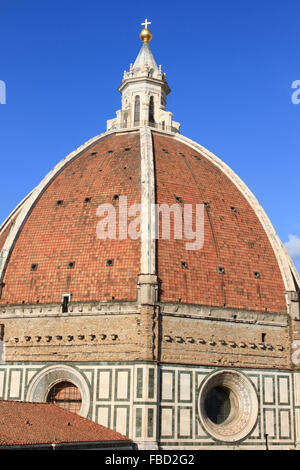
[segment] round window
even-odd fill
[[[47,402],[55,404],[69,411],[79,414],[81,408],[82,400],[81,394],[78,388],[72,383],[67,381],[63,381],[55,384],[50,390],[47,397]]]
[[[199,417],[203,426],[209,434],[217,440],[229,442],[234,442],[244,438],[251,432],[256,422],[258,413],[258,403],[256,393],[254,388],[250,381],[243,375],[235,371],[221,371],[213,374],[206,379],[202,384],[199,390],[199,400],[198,404]]]

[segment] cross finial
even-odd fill
[[[150,23],[152,22],[148,22],[147,18],[146,18],[144,23],[141,23],[142,26],[145,26],[145,29],[148,29],[148,25],[152,24]]]

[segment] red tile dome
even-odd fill
[[[141,272],[141,241],[131,239],[99,240],[95,234],[99,218],[96,213],[98,205],[105,203],[118,204],[117,195],[127,195],[129,205],[141,202],[141,164],[140,131],[131,132],[110,132],[94,139],[62,161],[46,178],[21,207],[18,214],[4,225],[0,235],[0,249],[3,259],[1,305],[60,303],[64,293],[71,293],[73,302],[108,301],[136,301],[138,276]],[[284,268],[272,245],[272,237],[262,222],[259,206],[252,203],[230,173],[198,146],[187,139],[164,132],[152,131],[156,200],[157,204],[205,204],[204,245],[200,250],[186,250],[186,240],[158,239],[156,245],[156,271],[159,281],[159,301],[275,312],[286,312]]]

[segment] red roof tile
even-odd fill
[[[0,401],[0,446],[45,444],[76,443],[124,441],[130,441],[128,438],[115,431],[109,429],[90,420],[65,410],[53,404],[12,401]]]

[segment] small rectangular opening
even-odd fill
[[[182,197],[178,196],[174,194],[174,195],[175,200],[179,203],[182,203],[183,201]]]
[[[68,313],[68,308],[71,297],[71,294],[63,294],[62,297],[62,313]]]
[[[67,313],[68,312],[68,308],[69,298],[66,296],[63,297],[62,307],[62,311],[63,313]]]

